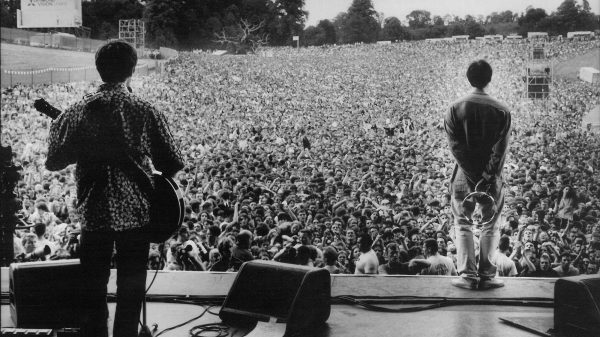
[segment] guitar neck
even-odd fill
[[[42,113],[54,120],[55,119],[62,113],[62,111],[56,108],[49,103],[44,99],[42,98],[43,99],[39,99],[34,102],[34,108],[41,113]]]

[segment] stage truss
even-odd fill
[[[127,42],[134,46],[138,52],[138,55],[143,55],[145,50],[145,25],[143,20],[139,19],[128,19],[124,20],[119,20],[119,39]]]

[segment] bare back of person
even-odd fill
[[[378,259],[374,251],[370,249],[370,251],[361,254],[356,264],[355,274],[377,274],[379,265]]]

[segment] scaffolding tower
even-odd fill
[[[550,93],[550,89],[553,82],[553,67],[546,54],[546,50],[543,44],[533,43],[530,48],[528,60],[525,71],[525,76],[527,98],[532,99],[542,99],[547,100]]]
[[[144,55],[145,45],[145,28],[144,21],[140,19],[127,19],[125,20],[119,20],[119,39],[129,43],[138,51],[138,55]]]

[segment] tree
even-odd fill
[[[502,12],[499,14],[499,22],[503,23],[507,23],[515,21],[514,20],[514,15],[511,10],[507,10]]]
[[[583,4],[582,8],[583,12],[587,13],[591,13],[591,7],[588,0],[583,0]]]
[[[431,14],[429,11],[423,10],[413,10],[413,11],[406,16],[410,28],[424,28],[431,24]]]
[[[564,0],[552,16],[553,21],[552,23],[553,33],[560,34],[565,34],[570,31],[583,30],[594,30],[598,29],[598,25],[594,16],[590,11],[590,7],[588,2],[584,1],[582,6],[578,5],[575,0]]]
[[[444,19],[442,17],[438,16],[434,16],[433,21],[434,25],[437,26],[444,26]]]
[[[12,28],[16,28],[16,10],[20,8],[20,1],[14,0],[1,0],[0,17],[0,26]]]
[[[526,34],[527,32],[534,31],[538,30],[542,19],[546,18],[548,15],[544,9],[540,8],[536,8],[528,7],[526,14],[518,19],[519,28],[520,34]]]
[[[144,11],[144,6],[137,1],[133,0],[94,0],[90,1],[82,2],[82,17],[83,25],[91,29],[91,37],[103,39],[110,38],[118,38],[119,19],[142,19]]]
[[[449,14],[447,14],[443,16],[444,23],[447,25],[451,23],[453,20],[453,16]]]
[[[305,45],[320,46],[326,44],[336,44],[336,33],[334,25],[328,20],[321,20],[317,26],[309,26],[304,30],[303,39]]]
[[[171,4],[171,1],[163,0],[152,0],[147,3],[147,6],[144,15],[145,21],[147,22],[146,26],[147,36],[151,46],[158,47],[162,46],[167,47],[172,47],[177,48],[179,44],[178,38],[175,33],[175,29],[178,25],[178,20],[181,9],[176,3]]]
[[[273,43],[277,45],[288,45],[292,43],[292,36],[299,35],[304,29],[304,25],[308,12],[303,10],[304,4],[304,0],[277,0],[274,2],[276,15],[274,21],[273,30],[271,31]]]
[[[324,36],[323,30],[319,28],[314,26],[309,26],[304,30],[303,39],[303,43],[304,45],[313,46],[318,46],[323,44]]]
[[[342,27],[344,41],[345,43],[368,42],[375,42],[379,33],[380,27],[377,20],[377,14],[375,11],[371,0],[353,0],[353,2],[349,8],[348,13],[343,26]]]
[[[257,24],[252,24],[243,18],[238,24],[236,31],[232,34],[222,30],[222,32],[214,35],[218,38],[215,42],[225,45],[229,51],[235,54],[245,54],[249,52],[254,53],[262,46],[267,45],[269,36],[265,33],[259,34],[265,23],[264,20]]]
[[[332,22],[335,28],[336,32],[336,41],[340,43],[344,43],[345,40],[344,31],[343,29],[346,24],[347,19],[348,15],[346,12],[340,12],[334,19]]]
[[[448,26],[448,30],[447,31],[449,36],[460,35],[465,35],[465,26],[462,24],[456,23]]]
[[[326,44],[335,44],[337,40],[336,37],[336,31],[335,27],[331,21],[327,20],[322,20],[318,23],[317,28],[321,29],[323,33],[324,39],[323,43]]]
[[[485,35],[485,28],[479,23],[474,20],[468,20],[465,25],[465,33],[472,39],[476,37]]]
[[[528,7],[525,15],[521,16],[518,20],[520,33],[523,34],[532,31],[545,31],[553,35],[565,35],[567,32],[581,30],[594,30],[598,29],[598,23],[593,13],[586,11],[590,9],[588,1],[583,1],[583,6],[579,5],[575,0],[564,0],[552,15],[547,15],[544,9]]]
[[[395,41],[404,40],[409,38],[409,34],[407,30],[402,26],[400,20],[395,17],[389,17],[385,19],[385,20],[381,36],[383,40],[390,40]]]

